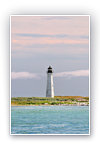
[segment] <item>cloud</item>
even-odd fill
[[[89,36],[87,35],[77,35],[63,34],[43,34],[29,33],[16,33],[15,36],[26,37],[40,38],[48,38],[46,37],[53,38],[66,38],[77,39],[81,39],[79,38],[84,39],[89,39]],[[14,34],[13,33],[13,35],[14,35]]]
[[[30,79],[34,78],[39,79],[39,76],[38,75],[34,73],[24,72],[12,72],[11,74],[11,78],[14,79]]]
[[[17,49],[16,50],[22,49],[26,51],[27,46],[29,51],[29,48],[33,46],[33,47],[37,45],[39,45],[43,47],[44,45],[48,45],[46,46],[50,47],[50,45],[53,46],[51,45],[59,47],[59,45],[61,46],[65,45],[69,45],[74,47],[74,46],[78,45],[82,47],[84,47],[84,45],[88,45],[89,43],[88,39],[84,38],[83,39],[81,38],[79,39],[75,38],[77,39],[70,38],[72,39],[68,38],[57,38],[53,37],[55,38],[51,37],[43,37],[43,34],[42,36],[41,34],[42,38],[39,37],[37,41],[37,38],[28,36],[22,36],[24,37],[20,36],[12,39],[11,47],[13,51],[13,49]],[[40,46],[40,50],[41,52],[41,48]],[[61,36],[63,37],[63,35]]]
[[[78,35],[88,35],[89,27],[89,17],[87,16],[12,16],[11,19],[11,32],[14,33],[27,33],[44,34],[61,34]]]
[[[76,77],[82,77],[86,76],[84,77],[89,76],[89,71],[87,70],[75,70],[77,71],[64,72],[54,73],[54,77],[69,77],[67,78]],[[35,78],[36,79],[40,79],[40,74],[25,72],[12,72],[11,74],[11,78],[14,79],[30,79]],[[41,77],[44,77],[44,75],[41,75]]]
[[[76,77],[89,76],[89,70],[75,70],[77,71],[64,72],[56,73],[55,72],[54,77],[68,77],[68,78],[72,77]]]
[[[41,34],[27,33],[17,33],[15,34],[16,36],[29,37],[41,38],[46,37],[51,37],[54,38],[52,37],[58,38],[62,38],[69,37],[69,35],[67,34]]]
[[[88,39],[89,41],[89,36],[87,35],[81,35],[80,38],[84,39]]]

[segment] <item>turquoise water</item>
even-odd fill
[[[12,106],[11,109],[11,134],[88,134],[89,132],[89,107],[87,106]]]

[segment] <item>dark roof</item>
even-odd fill
[[[47,73],[53,73],[51,65],[50,67],[49,65]]]
[[[49,65],[48,69],[52,69],[51,65],[50,67]]]

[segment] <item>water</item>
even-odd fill
[[[89,132],[89,107],[87,106],[12,106],[11,109],[11,134],[88,134]]]

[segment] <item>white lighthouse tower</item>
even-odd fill
[[[54,91],[53,80],[53,72],[51,67],[50,65],[47,71],[47,86],[46,93],[46,97],[52,97],[53,99],[54,95]]]

